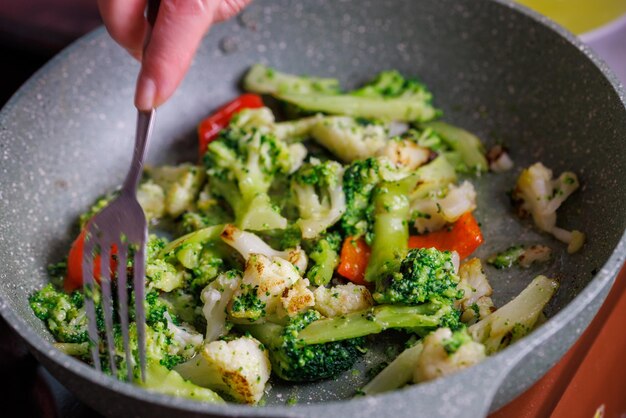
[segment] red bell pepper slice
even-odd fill
[[[87,230],[83,229],[72,245],[68,256],[67,265],[67,273],[64,282],[64,288],[67,292],[71,292],[83,286],[82,264],[84,248],[84,242]],[[99,254],[93,256],[93,273],[96,280],[99,284],[101,273],[101,258]],[[116,246],[111,246],[110,271],[115,273],[117,266],[116,258],[112,256],[117,255],[117,250]]]
[[[360,238],[347,237],[343,243],[340,256],[340,263],[337,270],[338,273],[355,284],[364,285],[369,284],[364,280],[365,271],[369,261],[371,250],[362,237]]]
[[[469,211],[460,217],[450,228],[421,235],[413,236],[409,237],[409,248],[429,248],[433,247],[441,251],[449,250],[450,251],[456,251],[462,260],[472,254],[483,242],[483,237],[479,226],[476,220]]]
[[[199,152],[202,157],[206,151],[208,144],[215,139],[216,139],[220,131],[226,127],[235,113],[247,108],[258,108],[263,107],[263,102],[261,96],[254,94],[246,93],[219,108],[218,110],[200,122],[198,126]]]

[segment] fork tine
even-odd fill
[[[88,320],[88,332],[91,345],[91,352],[93,364],[97,371],[101,371],[101,367],[99,353],[99,339],[97,327],[95,307],[93,298],[96,291],[93,274],[93,258],[94,242],[92,234],[94,229],[89,224],[87,233],[85,237],[83,250],[82,269],[83,282],[85,290],[85,296],[84,300],[85,308]]]
[[[145,328],[146,324],[144,303],[145,295],[144,287],[145,285],[145,253],[146,239],[144,231],[144,236],[142,240],[139,244],[136,252],[134,256],[134,263],[133,286],[135,294],[135,304],[136,320],[138,340],[138,349],[142,381],[145,381],[146,361]]]
[[[110,243],[106,242],[105,244],[100,243],[100,276],[101,298],[103,307],[105,324],[105,330],[109,363],[110,370],[113,376],[117,378],[117,370],[114,341],[114,336],[112,308],[113,301],[112,301],[110,265],[110,260],[111,250]]]
[[[125,354],[127,369],[127,380],[132,382],[133,374],[133,363],[131,360],[131,353],[129,341],[128,299],[127,280],[127,272],[126,268],[127,260],[127,254],[128,248],[126,244],[118,241],[117,245],[118,251],[117,275],[118,291],[118,310]]]

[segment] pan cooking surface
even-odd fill
[[[237,83],[250,64],[261,61],[287,72],[337,77],[349,88],[386,69],[397,69],[405,75],[419,77],[434,93],[436,106],[443,109],[446,120],[476,133],[488,146],[501,142],[508,146],[516,167],[507,173],[472,179],[478,190],[478,216],[486,241],[475,255],[483,258],[512,244],[548,244],[555,253],[548,265],[500,271],[487,267],[487,275],[495,291],[494,303],[499,307],[521,291],[538,272],[561,278],[561,288],[547,309],[548,318],[554,316],[577,296],[606,262],[624,232],[626,199],[626,133],[626,116],[622,102],[607,80],[585,54],[549,29],[497,3],[486,1],[266,1],[258,0],[236,20],[215,27],[205,41],[191,71],[174,98],[159,111],[154,139],[149,148],[148,162],[154,164],[195,159],[195,125],[215,107],[238,94]],[[75,218],[99,195],[120,184],[131,154],[134,112],[132,97],[137,65],[101,31],[82,40],[39,73],[4,109],[0,118],[0,259],[4,262],[0,291],[4,304],[49,343],[52,339],[28,307],[27,296],[46,282],[45,265],[60,259],[70,245]],[[506,196],[521,168],[539,160],[558,173],[568,169],[578,173],[582,186],[559,210],[559,226],[586,232],[588,241],[580,254],[566,255],[564,245],[536,231],[529,222],[515,219]],[[288,399],[298,398],[298,404],[349,398],[366,379],[366,371],[388,358],[384,343],[371,350],[359,366],[336,380],[304,385],[282,385],[275,382],[267,405],[284,405]],[[542,350],[525,368],[512,374],[500,397],[504,402],[529,385],[570,345],[576,334]],[[572,318],[563,318],[562,322],[549,321],[546,327],[561,327]],[[38,350],[52,350],[33,339]]]

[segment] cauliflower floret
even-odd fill
[[[240,286],[241,278],[235,272],[227,272],[220,275],[202,290],[201,295],[201,299],[203,303],[202,311],[207,323],[207,327],[205,337],[206,341],[210,342],[215,340],[228,332],[226,325],[226,308],[236,289]]]
[[[432,152],[427,148],[419,145],[413,141],[406,139],[395,139],[388,142],[378,153],[379,156],[382,156],[387,158],[396,165],[396,167],[412,171],[418,168],[431,160]]]
[[[279,257],[290,262],[297,268],[299,272],[303,273],[306,269],[308,261],[305,251],[298,247],[292,249],[288,249],[284,251],[276,251],[255,234],[241,230],[233,225],[229,224],[224,227],[224,229],[220,236],[223,241],[241,254],[246,262],[252,254],[261,254],[267,257]]]
[[[198,333],[192,325],[184,323],[177,325],[173,322],[169,312],[165,312],[164,316],[167,321],[167,329],[169,332],[172,344],[168,347],[177,347],[175,351],[168,353],[174,355],[181,355],[186,358],[192,357],[195,353],[198,347],[202,344],[203,340],[202,334]]]
[[[164,192],[164,205],[165,213],[173,217],[177,217],[186,211],[191,209],[198,194],[204,182],[205,176],[204,170],[197,166],[190,164],[182,164],[178,166],[147,167],[146,172],[152,181],[161,187]]]
[[[459,276],[460,280],[456,288],[464,291],[463,297],[455,302],[455,306],[463,311],[468,309],[482,297],[488,297],[492,295],[493,291],[487,279],[481,263],[480,259],[476,258],[472,258],[461,265],[459,269]]]
[[[137,194],[137,199],[145,214],[147,220],[157,219],[163,216],[165,212],[165,194],[162,187],[156,184],[152,181],[149,180],[144,182],[138,187]]]
[[[464,310],[460,318],[462,322],[468,325],[472,325],[477,322],[483,319],[492,313],[496,310],[496,308],[491,297],[484,296],[479,298],[472,304],[468,306],[468,309]]]
[[[466,330],[458,331],[454,333],[448,328],[440,328],[426,337],[423,342],[423,349],[418,359],[413,378],[415,383],[426,381],[449,375],[476,364],[480,362],[486,357],[485,348],[482,344],[472,341]]]
[[[461,321],[470,325],[485,317],[494,311],[495,307],[491,297],[493,290],[488,281],[482,266],[481,261],[477,258],[473,258],[462,264],[459,269],[459,273],[460,281],[456,288],[464,291],[463,297],[455,302],[455,306],[462,311]]]
[[[450,185],[447,192],[444,197],[435,196],[422,199],[416,199],[411,204],[411,212],[414,218],[414,225],[419,233],[430,232],[439,230],[444,227],[447,223],[453,223],[462,215],[467,212],[473,211],[476,207],[476,192],[472,184],[465,180],[460,186]]]
[[[327,317],[334,317],[369,308],[373,305],[373,299],[368,289],[364,286],[349,283],[344,285],[339,285],[329,288],[322,286],[318,287],[314,292],[315,300],[315,309]]]
[[[343,187],[343,178],[344,170],[342,165],[334,161],[322,162],[312,157],[310,163],[303,165],[292,178],[291,187],[300,217],[296,224],[301,228],[302,237],[308,239],[317,237],[337,222],[346,211],[346,199]]]
[[[346,116],[329,116],[322,119],[311,128],[311,136],[321,145],[344,162],[348,163],[355,160],[361,160],[376,155],[377,152],[384,147],[388,140],[386,128],[378,124],[360,124],[356,119]]]
[[[241,403],[256,404],[262,398],[265,386],[270,376],[271,366],[267,352],[259,341],[250,337],[242,337],[229,341],[215,341],[205,344],[198,355],[192,359],[175,367],[176,371],[184,378],[197,385],[211,389],[226,394]]]
[[[577,252],[582,247],[585,237],[581,232],[577,231],[570,232],[560,228],[556,227],[557,215],[556,211],[561,205],[573,192],[579,188],[579,182],[577,176],[571,172],[563,172],[557,179],[553,181],[553,173],[541,163],[536,163],[521,172],[513,193],[513,200],[518,204],[520,216],[531,215],[535,224],[540,230],[550,233],[556,238],[568,244],[568,253]]]
[[[513,168],[514,164],[508,153],[504,147],[500,145],[494,145],[488,152],[486,156],[489,163],[489,167],[492,172],[500,173],[501,172],[507,171]]]
[[[297,280],[295,285],[283,292],[283,296],[281,298],[282,307],[288,316],[293,316],[315,305],[315,300],[313,292],[308,288],[310,284],[308,279]]]
[[[246,263],[245,271],[239,288],[235,290],[233,297],[227,308],[228,313],[232,320],[237,321],[245,320],[246,322],[259,320],[264,321],[266,316],[272,316],[280,313],[279,309],[282,305],[281,299],[284,293],[294,285],[301,277],[294,265],[279,257],[267,257],[261,254],[251,254]]]

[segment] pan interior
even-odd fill
[[[501,142],[509,148],[516,167],[508,173],[472,179],[479,191],[478,216],[487,242],[475,254],[481,258],[514,244],[548,244],[556,254],[550,264],[525,270],[487,270],[498,307],[512,298],[539,272],[561,278],[561,288],[546,312],[550,318],[582,291],[611,254],[624,231],[626,199],[626,118],[622,103],[608,81],[582,52],[552,31],[496,3],[485,1],[412,1],[322,0],[302,2],[258,0],[236,20],[214,27],[202,46],[191,71],[174,98],[158,111],[154,140],[149,146],[148,161],[153,164],[195,160],[194,130],[197,122],[218,105],[237,95],[239,78],[252,63],[263,62],[287,72],[337,77],[346,88],[364,81],[380,70],[393,69],[421,79],[434,92],[436,105],[444,111],[445,119],[478,134],[488,146]],[[46,264],[62,259],[75,232],[75,219],[98,196],[120,184],[130,160],[135,114],[131,99],[138,66],[101,31],[82,40],[36,76],[4,109],[0,118],[0,258],[4,265],[0,275],[0,295],[13,311],[48,342],[53,341],[42,323],[29,311],[27,296],[46,282]],[[555,171],[574,170],[584,186],[560,210],[558,226],[585,231],[588,239],[583,251],[570,257],[562,244],[534,230],[529,222],[514,218],[506,195],[521,168],[539,160]],[[397,346],[393,337],[373,347],[359,366],[333,381],[289,386],[275,381],[267,404],[283,404],[292,398],[302,403],[349,398],[366,379],[367,371],[389,359],[389,348]]]

